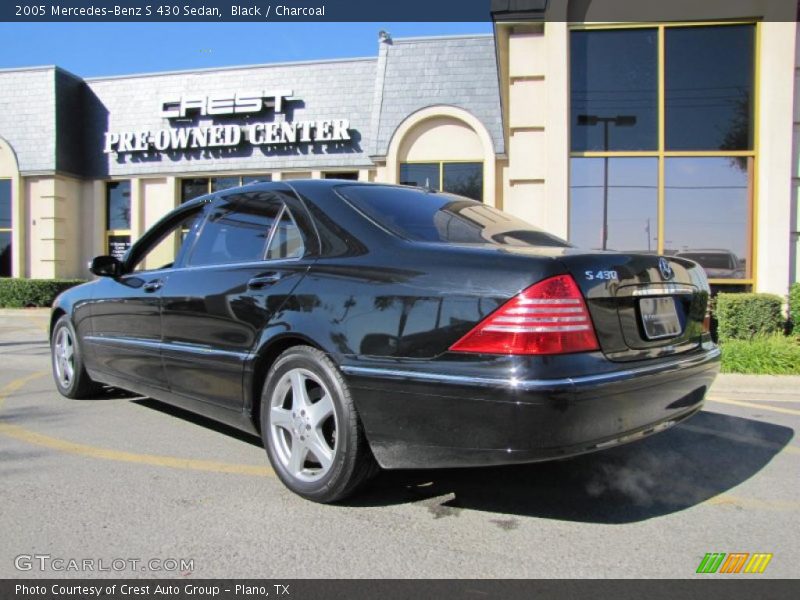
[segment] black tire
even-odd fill
[[[82,353],[80,348],[75,330],[68,316],[64,315],[58,319],[53,329],[51,339],[51,364],[53,376],[59,393],[67,398],[76,399],[82,399],[95,395],[100,391],[101,385],[93,381],[85,370]],[[60,336],[68,336],[72,350],[71,359],[72,375],[67,378],[62,376],[64,369],[63,363],[59,364],[59,349],[56,344],[64,338]]]
[[[308,346],[295,346],[282,353],[269,370],[261,395],[261,435],[270,463],[281,481],[293,492],[309,500],[322,503],[332,503],[350,496],[379,470],[365,436],[347,384],[336,366],[323,352]],[[311,420],[304,423],[298,407],[296,416],[290,417],[296,406],[293,378],[287,387],[287,380],[299,375],[302,379],[306,399],[312,407],[322,406],[326,392],[332,402],[332,413],[322,425]],[[331,450],[328,467],[316,459],[311,444],[316,443],[318,448],[326,428],[330,429],[331,419],[334,419],[335,434],[326,438],[330,442],[324,450]],[[292,473],[292,456],[296,443],[307,460],[301,460],[298,475]],[[292,425],[276,425],[273,429],[273,420],[292,418]],[[297,442],[305,430],[308,442]],[[312,442],[312,432],[317,432]]]

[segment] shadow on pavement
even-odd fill
[[[37,346],[44,349],[49,351],[49,348],[46,343],[39,340],[29,340],[27,341],[20,341],[0,342],[0,347],[21,346]]]
[[[685,424],[636,443],[561,461],[509,467],[384,472],[360,495],[348,502],[347,506],[376,506],[418,502],[426,506],[434,518],[456,516],[463,509],[582,522],[618,524],[640,521],[690,508],[734,487],[758,473],[792,439],[794,432],[791,428],[710,412],[702,412]],[[512,521],[498,521],[498,526],[514,528]]]
[[[186,410],[150,398],[135,399],[134,403],[172,416],[194,424],[223,434],[241,441],[260,447],[262,446],[261,440],[258,436],[250,434],[219,422]]]

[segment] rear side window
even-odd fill
[[[203,226],[192,250],[189,264],[193,266],[248,262],[264,260],[270,232],[284,205],[268,194],[260,193],[233,195],[227,198],[225,203],[213,209]]]
[[[304,254],[304,245],[302,236],[300,231],[289,211],[288,208],[284,208],[271,239],[267,254],[267,260],[273,260],[299,258]]]
[[[378,224],[399,236],[415,241],[460,244],[489,244],[519,246],[541,246],[570,247],[568,242],[545,232],[517,218],[479,202],[451,194],[431,192],[412,188],[361,185],[357,186],[340,186],[336,190],[356,208]]]

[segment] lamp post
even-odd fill
[[[603,127],[603,148],[606,153],[609,148],[609,125],[613,124],[618,127],[632,126],[636,124],[637,119],[635,115],[619,115],[612,117],[603,117],[596,115],[581,114],[577,116],[577,124],[583,126],[592,126],[602,123]],[[608,234],[608,156],[604,156],[603,199],[602,249],[607,250]]]

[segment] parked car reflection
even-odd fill
[[[700,264],[706,272],[708,277],[714,279],[741,279],[745,278],[745,268],[744,261],[738,258],[732,251],[725,249],[697,249],[677,252],[675,256],[692,260]]]

